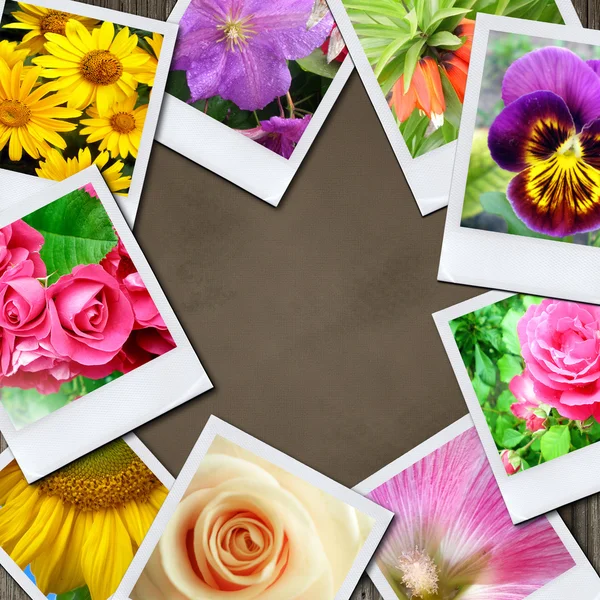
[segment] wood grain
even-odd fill
[[[600,570],[600,495],[598,494],[559,509],[562,517],[596,570]],[[87,3],[158,19],[166,19],[176,0],[94,0]],[[575,6],[584,26],[600,29],[600,1],[574,0]],[[24,600],[28,597],[4,570],[0,570],[0,600]],[[363,577],[352,596],[352,600],[382,600],[376,589],[367,577]],[[0,450],[4,450],[6,445],[0,435]]]

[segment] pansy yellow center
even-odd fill
[[[123,72],[123,66],[118,57],[106,50],[92,50],[82,57],[80,65],[80,71],[83,77],[91,83],[98,85],[109,85],[117,82],[120,78]]]
[[[438,592],[439,572],[438,568],[433,559],[426,553],[416,548],[409,552],[404,552],[398,559],[398,566],[402,574],[402,583],[407,588],[410,593],[412,598],[426,598]]]
[[[248,16],[243,18],[234,15],[230,13],[217,28],[224,35],[218,41],[224,41],[229,51],[243,50],[248,41],[256,32],[252,24],[252,16]]]
[[[65,34],[65,28],[68,21],[72,15],[63,11],[51,10],[40,20],[40,29],[42,33],[53,33],[63,35]]]
[[[578,135],[572,135],[565,143],[561,145],[557,151],[557,158],[560,166],[566,168],[566,169],[574,167],[577,162],[582,158],[582,149]]]
[[[73,505],[83,511],[94,511],[122,506],[131,501],[142,503],[148,501],[152,491],[162,484],[123,440],[118,440],[70,464],[44,479],[37,485],[39,493],[46,496],[59,497],[63,503]]]
[[[134,130],[136,126],[135,120],[134,116],[130,113],[125,112],[117,113],[110,118],[110,123],[113,130],[118,132],[122,134],[126,134]]]
[[[7,100],[9,99],[0,101],[0,123],[9,127],[21,127],[27,124],[31,117],[31,110],[23,103],[17,100]]]

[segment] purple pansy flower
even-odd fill
[[[567,48],[547,47],[529,53],[517,60],[508,69],[502,82],[502,97],[506,106],[493,123],[489,131],[488,143],[491,155],[501,168],[518,173],[508,186],[507,196],[516,214],[531,230],[552,236],[561,237],[598,229],[600,225],[600,79],[597,73],[600,62],[591,60],[587,63]]]
[[[260,110],[278,97],[288,93],[291,82],[287,61],[306,57],[323,44],[334,24],[330,12],[311,28],[307,28],[314,0],[192,0],[181,20],[178,40],[172,69],[186,71],[192,102],[218,95],[235,103],[241,110]]]
[[[302,118],[285,118],[276,116],[264,121],[260,121],[260,126],[252,129],[238,131],[243,134],[287,159],[291,157],[296,145],[304,133],[311,119],[311,115],[307,115]]]

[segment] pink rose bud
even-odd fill
[[[516,452],[512,450],[503,450],[500,454],[501,459],[505,469],[508,475],[512,475],[516,473],[521,470],[522,465],[520,456]]]

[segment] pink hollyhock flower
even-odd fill
[[[329,11],[314,27],[306,28],[312,13],[313,0],[192,0],[181,19],[178,39],[172,69],[186,71],[187,81],[191,94],[190,102],[220,96],[235,103],[241,109],[251,111],[261,109],[277,98],[286,94],[291,86],[291,76],[287,61],[306,57],[322,45],[331,30],[333,19]]]
[[[513,377],[509,385],[511,393],[520,401],[511,405],[511,412],[518,418],[525,420],[527,429],[533,432],[543,429],[546,418],[539,415],[542,410],[540,407],[541,403],[537,398],[535,393],[533,381],[527,372]]]
[[[50,330],[50,321],[47,306],[46,291],[40,281],[32,276],[35,270],[34,263],[29,259],[6,271],[0,278],[0,327],[14,335],[25,336],[33,336],[39,339],[47,337]]]
[[[311,115],[307,115],[301,119],[278,117],[273,117],[268,120],[260,122],[260,126],[251,129],[243,130],[238,130],[238,132],[257,142],[287,159],[291,157],[296,145],[300,140],[311,120]]]
[[[30,260],[34,265],[33,277],[46,277],[46,267],[40,256],[40,251],[44,242],[43,236],[36,230],[20,219],[7,226],[0,229],[0,274],[8,269],[17,265],[26,260]]]
[[[516,452],[512,450],[504,450],[500,452],[500,457],[505,469],[506,473],[509,475],[513,475],[521,470],[522,465],[521,464],[520,458]]]
[[[524,316],[518,322],[517,331],[526,368],[526,372],[532,379],[535,394],[538,400],[557,409],[560,415],[575,420],[585,420],[591,416],[600,421],[600,308],[592,305],[549,299],[545,299],[538,305],[531,305]]]
[[[47,290],[51,323],[51,343],[59,354],[85,366],[102,365],[108,363],[119,351],[131,333],[134,323],[133,311],[127,298],[121,290],[118,282],[98,264],[76,266],[71,274],[63,276]]]
[[[544,516],[517,527],[513,525],[475,429],[471,428],[392,478],[368,494],[373,501],[394,512],[395,516],[375,556],[377,564],[399,598],[461,598],[472,600],[522,600],[574,566],[575,562],[553,528]]]

